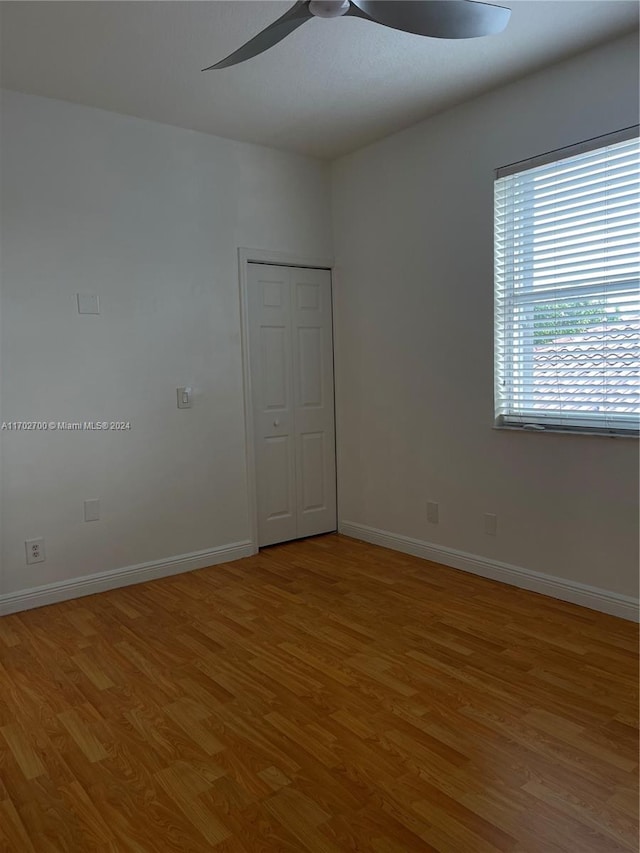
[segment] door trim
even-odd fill
[[[245,439],[245,458],[248,507],[249,540],[254,554],[259,550],[258,541],[257,481],[255,463],[255,454],[252,391],[250,368],[249,320],[248,309],[248,264],[255,263],[328,270],[331,274],[332,282],[332,304],[333,300],[333,259],[304,256],[243,247],[238,247],[241,340],[243,383]],[[335,354],[335,315],[332,309],[332,328]],[[334,376],[334,406],[335,404],[335,374]]]

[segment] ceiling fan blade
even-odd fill
[[[265,51],[280,41],[313,16],[309,11],[307,0],[299,0],[294,6],[278,19],[237,50],[219,62],[202,70],[204,71],[231,66],[249,59]]]
[[[391,28],[419,35],[448,39],[459,39],[479,37],[502,32],[508,23],[511,13],[510,9],[472,0],[351,0],[351,6],[346,15],[364,18]]]

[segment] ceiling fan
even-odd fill
[[[346,16],[358,17],[398,30],[419,35],[445,39],[459,39],[479,37],[501,32],[505,29],[511,13],[510,9],[472,0],[298,0],[290,10],[241,47],[219,62],[202,70],[208,70],[228,67],[249,59],[272,47],[312,17],[331,18]]]

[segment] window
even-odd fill
[[[640,147],[636,128],[498,170],[495,185],[495,398],[496,425],[504,426],[617,434],[638,434],[640,407]]]

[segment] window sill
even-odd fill
[[[492,428],[498,431],[507,431],[532,434],[546,434],[584,436],[612,439],[631,439],[638,440],[640,433],[612,433],[592,431],[581,429],[563,429],[559,427],[543,427],[539,428],[500,424],[494,424]]]

